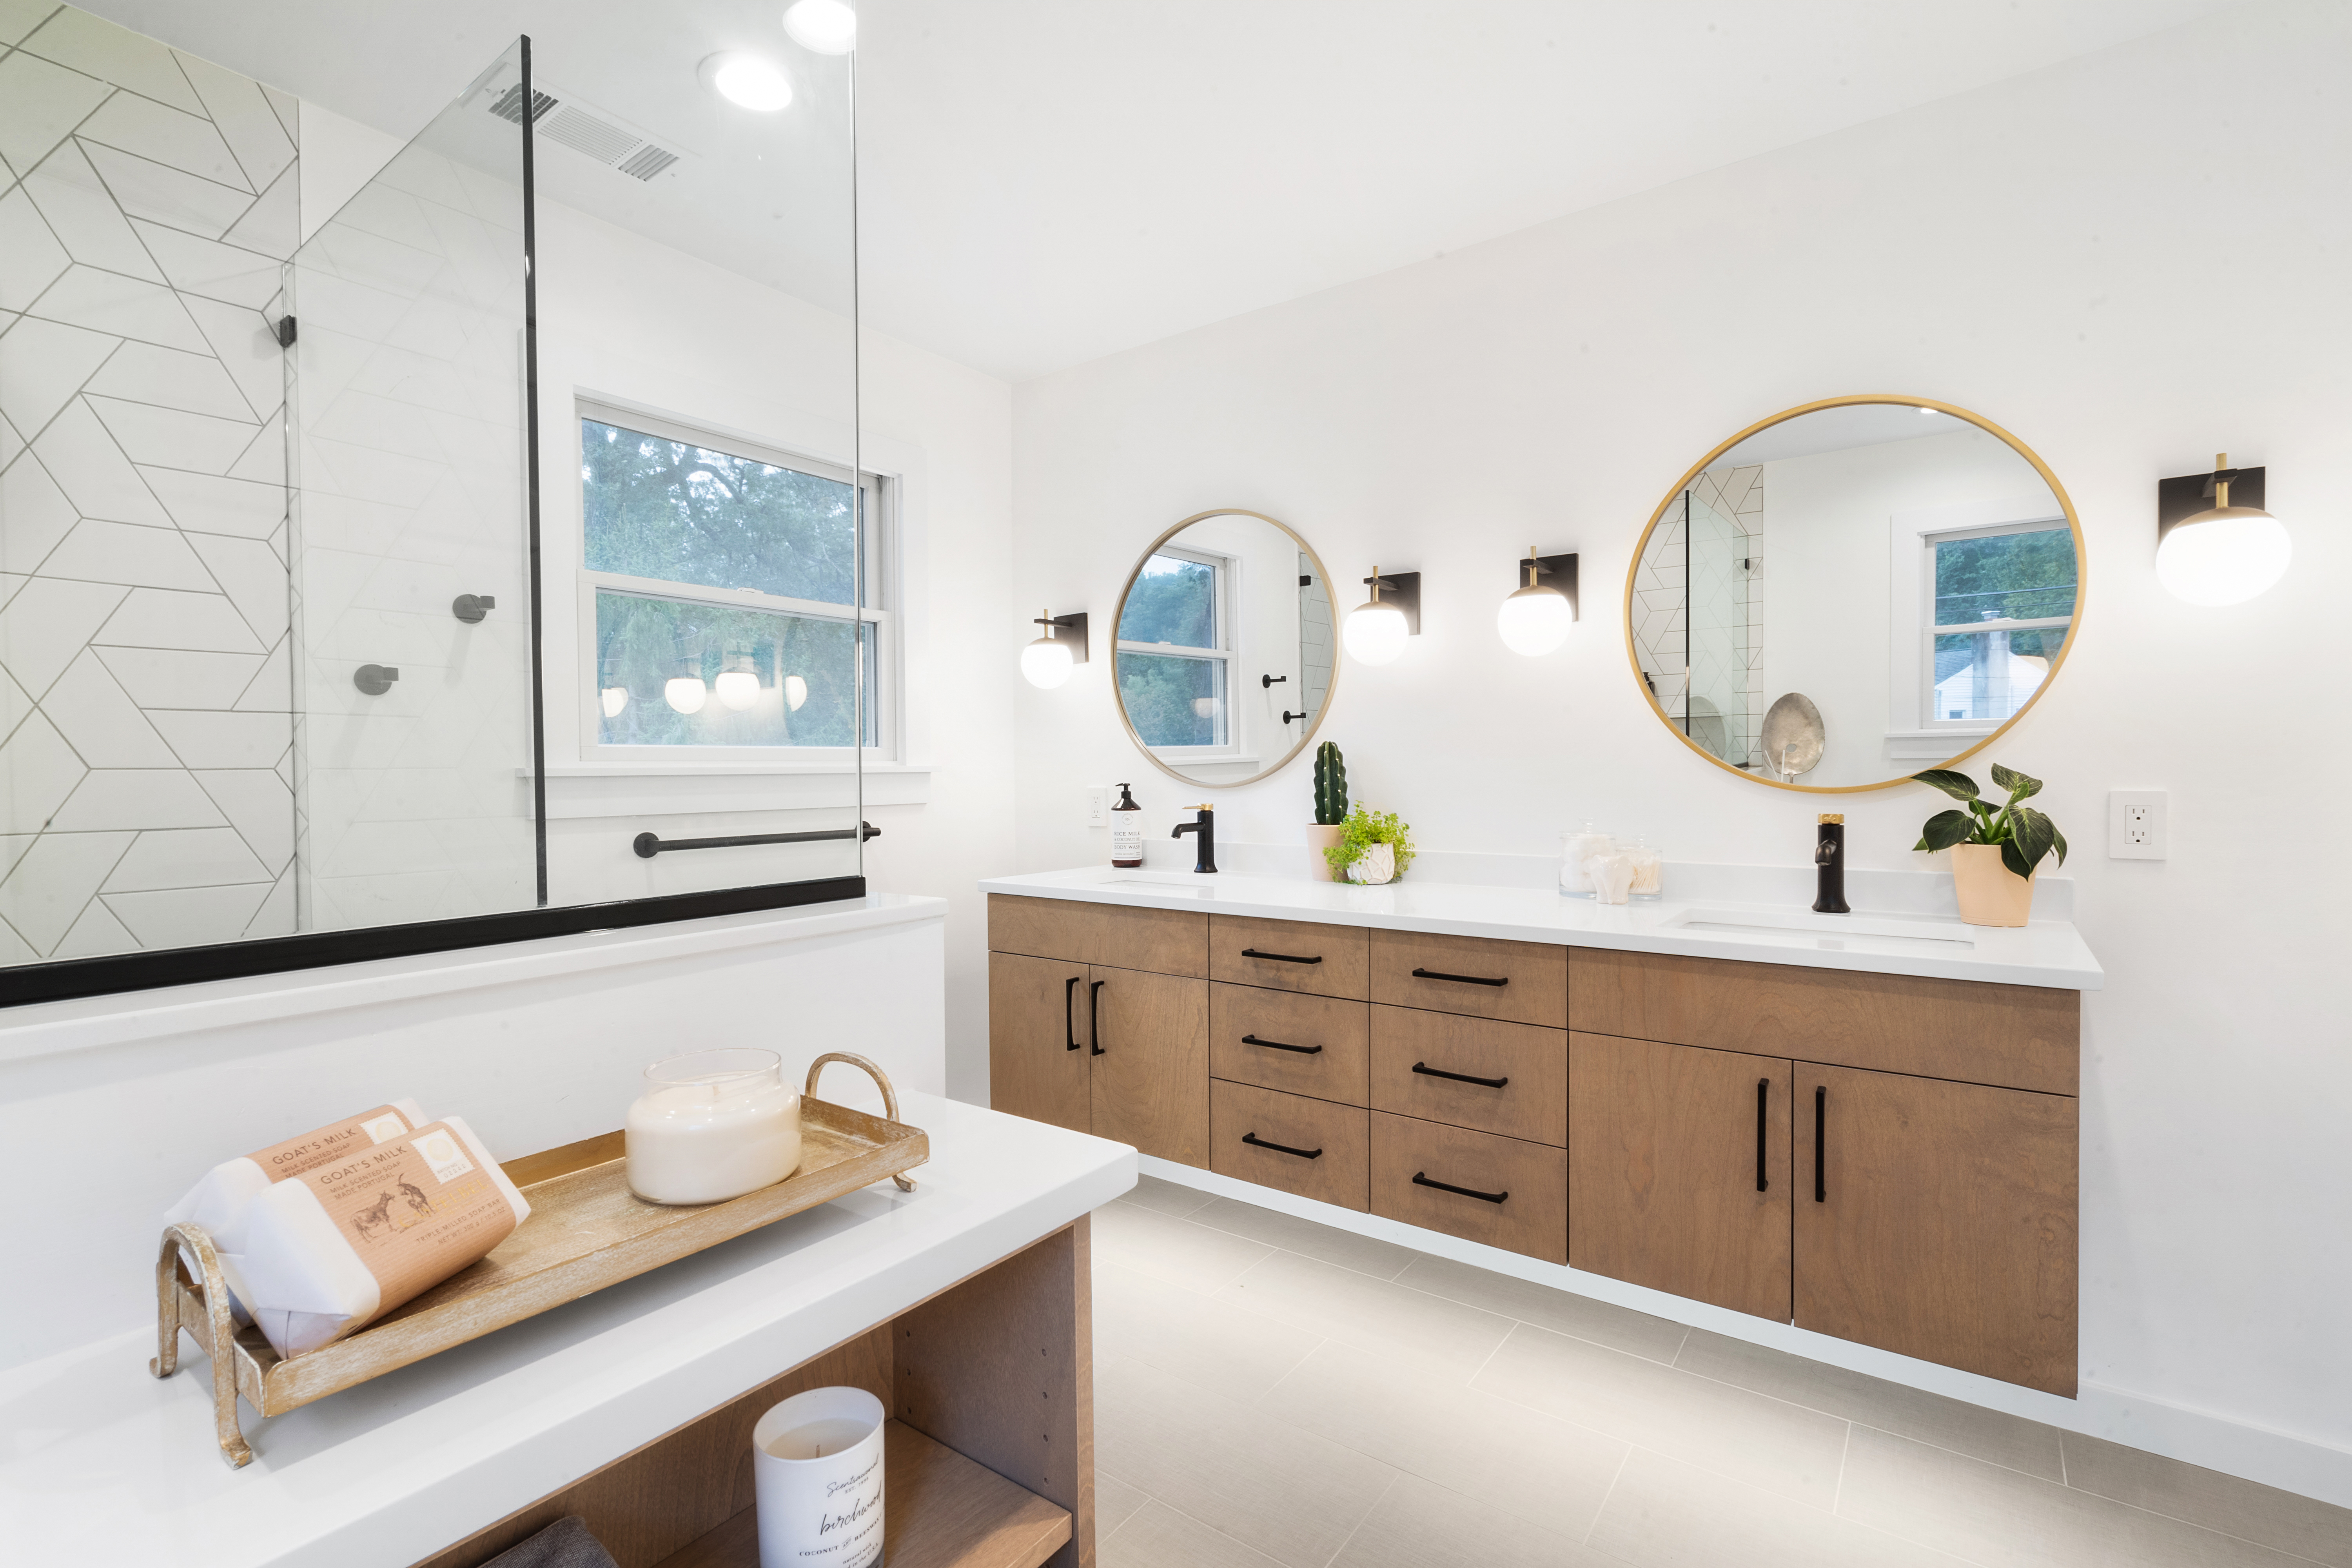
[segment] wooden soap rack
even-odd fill
[[[225,1461],[240,1468],[254,1457],[240,1427],[236,1404],[240,1395],[263,1418],[287,1412],[887,1178],[908,1192],[916,1184],[905,1173],[929,1160],[928,1134],[899,1121],[894,1089],[879,1066],[858,1055],[828,1052],[811,1064],[801,1105],[803,1158],[793,1174],[780,1183],[726,1202],[689,1207],[658,1205],[635,1197],[626,1184],[624,1134],[618,1131],[503,1163],[531,1207],[530,1216],[489,1255],[348,1337],[291,1360],[278,1357],[257,1326],[236,1329],[214,1243],[203,1226],[185,1223],[163,1228],[157,1263],[158,1349],[150,1369],[159,1379],[175,1373],[183,1329],[206,1349],[212,1362],[216,1438]],[[822,1068],[837,1061],[863,1068],[880,1087],[887,1115],[877,1118],[813,1098]]]

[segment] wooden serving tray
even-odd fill
[[[291,1360],[279,1358],[257,1326],[236,1331],[214,1245],[203,1227],[188,1223],[165,1227],[158,1260],[159,1352],[150,1369],[159,1378],[173,1374],[183,1328],[206,1348],[213,1363],[216,1434],[224,1458],[233,1468],[251,1461],[235,1406],[240,1395],[262,1417],[277,1415],[887,1178],[911,1191],[906,1172],[929,1160],[928,1134],[898,1121],[894,1090],[879,1068],[861,1057],[832,1052],[810,1066],[808,1089],[827,1062],[844,1061],[868,1070],[882,1089],[888,1116],[877,1118],[810,1097],[801,1099],[803,1162],[787,1180],[732,1200],[699,1206],[667,1206],[639,1200],[626,1186],[623,1132],[613,1132],[507,1163],[502,1167],[530,1205],[530,1215],[490,1254],[387,1315],[343,1339]]]

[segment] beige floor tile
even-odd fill
[[[1101,1468],[1146,1489],[1159,1503],[1213,1524],[1216,1530],[1293,1568],[1324,1568],[1398,1473],[1394,1469],[1350,1449],[1125,1357],[1100,1365],[1097,1380],[1097,1458]],[[1153,1512],[1147,1507],[1118,1533],[1133,1531]]]
[[[1611,1568],[1574,1542],[1409,1474],[1399,1478],[1334,1560],[1331,1568]]]
[[[1217,1299],[1365,1350],[1402,1355],[1434,1365],[1456,1368],[1465,1379],[1496,1350],[1514,1325],[1507,1318],[1294,1254],[1277,1252],[1219,1291]]]
[[[1192,1518],[1155,1500],[1147,1500],[1117,1532],[1098,1540],[1097,1562],[1101,1568],[1278,1568],[1275,1560]]]
[[[1840,1419],[1562,1334],[1521,1324],[1474,1380],[1474,1386],[1576,1424],[1825,1510],[1833,1505],[1848,1425]]]
[[[1678,1368],[2052,1480],[2062,1480],[2057,1428],[1694,1328],[1674,1363]]]
[[[2352,1511],[2322,1501],[2094,1437],[2066,1432],[2063,1436],[2066,1484],[2125,1503],[2254,1542],[2336,1568],[2352,1568]]]
[[[1864,1426],[1854,1427],[1836,1510],[1840,1515],[1958,1555],[1989,1568],[2297,1568],[2296,1561],[2263,1546]]]
[[[1097,1360],[1124,1354],[1244,1405],[1255,1401],[1323,1342],[1316,1334],[1115,1264],[1097,1260],[1094,1269],[1094,1328]]]
[[[1210,1194],[1148,1174],[1139,1174],[1137,1186],[1116,1201],[1151,1209],[1178,1218],[1189,1215],[1216,1200]]]
[[[1142,1489],[1097,1469],[1095,1478],[1095,1514],[1097,1542],[1113,1533],[1150,1500]]]
[[[1627,1445],[1448,1379],[1430,1377],[1391,1358],[1326,1342],[1255,1405],[1258,1411],[1332,1439],[1451,1491],[1477,1500],[1480,1510],[1501,1509],[1569,1539],[1581,1539],[1591,1527],[1628,1450]]]
[[[1092,1245],[1095,1257],[1175,1284],[1212,1292],[1275,1252],[1273,1248],[1223,1231],[1192,1224],[1149,1208],[1118,1201],[1093,1211]]]
[[[1965,1568],[1957,1559],[1790,1499],[1646,1450],[1633,1451],[1585,1543],[1596,1552],[1640,1568]]]
[[[1422,1255],[1412,1249],[1229,1198],[1216,1198],[1189,1216],[1196,1223],[1209,1226],[1280,1248],[1385,1279],[1391,1279]]]
[[[1671,1363],[1687,1331],[1685,1325],[1618,1306],[1430,1255],[1421,1255],[1397,1279],[1401,1284],[1654,1361]]]

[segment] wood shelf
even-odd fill
[[[885,1562],[887,1568],[1037,1568],[1071,1539],[1072,1520],[1069,1512],[893,1419],[886,1426]],[[747,1508],[661,1562],[656,1568],[759,1568],[755,1508]]]

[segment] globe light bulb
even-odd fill
[[[805,679],[796,675],[784,677],[783,685],[786,704],[789,710],[797,711],[807,700],[808,689]]]
[[[602,714],[607,718],[616,717],[626,708],[629,699],[628,689],[623,685],[615,685],[601,689],[600,697]]]
[[[1403,611],[1390,604],[1371,601],[1351,612],[1343,626],[1343,641],[1349,655],[1365,664],[1384,665],[1393,661],[1403,649],[1411,631]]]
[[[1574,610],[1563,595],[1550,587],[1530,586],[1517,590],[1499,605],[1496,620],[1498,635],[1510,650],[1527,657],[1539,657],[1556,650],[1565,642],[1574,625]]]
[[[758,700],[760,689],[759,677],[751,671],[731,670],[720,673],[715,679],[715,691],[720,701],[730,710],[740,711],[749,709]]]
[[[847,53],[856,46],[856,13],[842,0],[798,0],[783,13],[783,25],[788,34],[803,47],[821,55],[840,55]]]
[[[1021,653],[1022,674],[1032,685],[1044,689],[1051,689],[1063,686],[1074,668],[1074,660],[1068,645],[1043,637],[1026,645]]]
[[[2282,579],[2292,560],[2292,539],[2281,522],[2265,511],[2252,508],[2226,507],[2194,515],[2171,527],[2158,545],[2156,566],[2159,583],[2179,600],[2203,607],[2241,604],[2268,590]]]
[[[707,687],[698,676],[671,677],[665,684],[664,698],[668,706],[680,714],[691,715],[702,710],[707,698]]]

